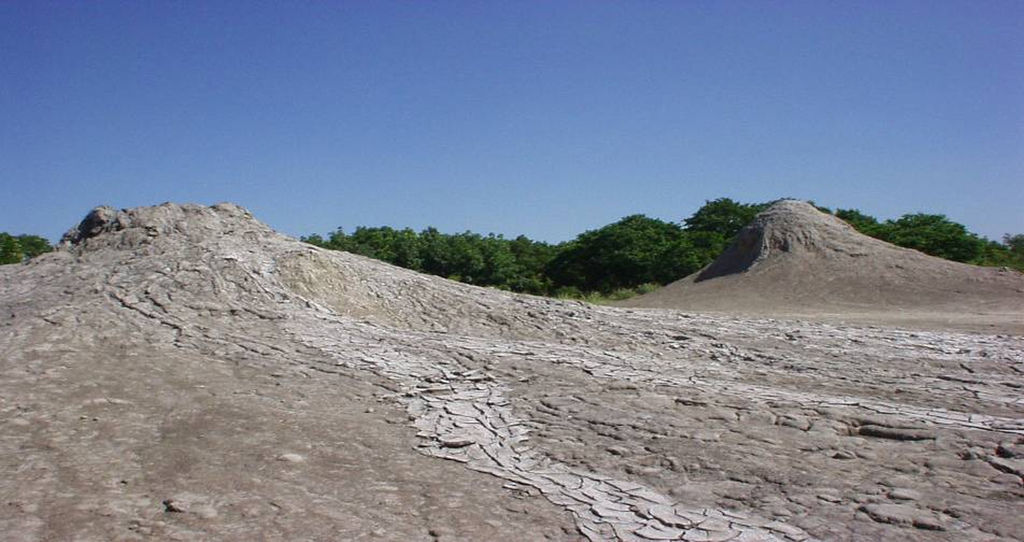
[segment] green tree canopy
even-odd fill
[[[13,236],[6,232],[0,232],[0,264],[7,264],[20,263],[26,260],[51,251],[54,249],[45,238],[35,235],[31,235],[25,234],[17,236]]]
[[[633,287],[646,283],[665,283],[683,276],[687,267],[686,253],[690,242],[679,225],[640,215],[630,215],[613,224],[581,234],[559,252],[547,267],[548,274],[556,285],[571,286],[584,291],[610,292],[615,289]]]
[[[690,217],[684,220],[686,230],[693,232],[706,232],[718,234],[728,242],[744,227],[752,221],[756,215],[765,209],[769,204],[765,203],[757,204],[745,204],[734,201],[729,198],[720,198],[712,201],[708,201]]]
[[[1013,254],[1024,257],[1024,234],[1005,234],[1003,237],[1003,245]]]
[[[837,217],[847,222],[858,231],[867,235],[874,236],[880,232],[881,225],[875,217],[867,215],[856,209],[837,209],[834,214]]]
[[[303,241],[326,248],[342,250],[383,260],[402,267],[478,285],[499,287],[515,291],[539,294],[550,294],[551,283],[544,275],[544,268],[554,255],[555,248],[545,243],[535,242],[523,236],[508,240],[499,235],[490,234],[486,236],[470,232],[446,235],[431,227],[418,233],[408,228],[400,230],[388,227],[359,227],[351,234],[347,234],[340,228],[325,239],[317,234],[304,237]]]
[[[945,215],[917,213],[904,215],[896,220],[888,220],[881,227],[876,237],[899,246],[915,249],[927,254],[959,262],[971,262],[983,255],[985,245],[985,241],[967,230],[962,224],[950,221]]]
[[[23,262],[24,256],[23,251],[17,238],[5,232],[0,232],[0,264],[11,264]]]

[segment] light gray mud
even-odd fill
[[[325,252],[276,234],[235,206],[164,206],[109,214],[75,245],[22,266],[0,267],[0,409],[3,413],[0,529],[14,539],[376,539],[807,540],[1013,540],[1023,531],[1024,339],[1019,337],[604,308],[492,291],[407,272],[350,254]]]

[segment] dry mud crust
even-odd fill
[[[253,352],[214,354],[185,349],[157,327],[149,338],[127,322],[147,326],[144,319],[117,317],[123,310],[109,303],[63,321],[64,311],[44,317],[57,323],[19,328],[14,338],[0,332],[2,357],[0,448],[3,502],[0,512],[0,530],[5,540],[275,540],[316,539],[325,540],[578,539],[571,517],[534,493],[501,489],[504,481],[419,454],[407,414],[399,405],[376,398],[387,391],[371,375],[339,372],[328,374],[308,369],[297,358]],[[268,337],[249,328],[239,332],[254,339]],[[21,311],[16,319],[39,319]]]
[[[609,308],[503,293],[419,275],[347,254],[324,251],[278,235],[236,206],[168,206],[98,213],[62,250],[24,265],[0,267],[0,446],[3,532],[12,539],[349,539],[832,540],[1012,540],[1024,532],[1020,468],[1024,414],[1024,339],[1015,336]]]

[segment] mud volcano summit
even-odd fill
[[[726,255],[699,274],[640,300],[646,304],[690,311],[600,307],[469,286],[414,273],[351,254],[323,250],[276,233],[236,205],[166,205],[124,210],[97,208],[66,236],[59,251],[0,269],[0,531],[10,540],[792,540],[1019,540],[1024,530],[1024,338],[1011,332],[1021,313],[1015,276],[942,262],[867,239],[801,203],[785,202],[762,214]],[[932,319],[907,330],[876,319],[859,326],[798,309],[866,314],[869,306],[916,313],[978,306],[995,331],[963,333]],[[937,286],[955,295],[935,296]]]
[[[993,322],[1014,326],[1018,332],[1024,331],[1024,275],[1013,270],[974,266],[945,260],[883,242],[860,233],[845,222],[802,201],[782,200],[772,205],[741,231],[732,245],[709,266],[658,291],[624,302],[623,306],[675,308],[690,310],[735,311],[757,314],[851,313],[863,316],[872,314],[883,321],[895,318],[946,321],[963,324]]]

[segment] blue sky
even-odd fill
[[[1024,2],[639,1],[635,2],[42,2],[0,2],[0,232],[37,233],[55,239],[99,203],[122,207],[175,202],[238,202],[281,232],[298,235],[371,225],[501,233],[557,242],[636,212],[673,221],[687,217],[706,200],[724,196],[750,202],[793,196],[889,218],[908,212],[939,212],[992,239],[1024,230]]]

